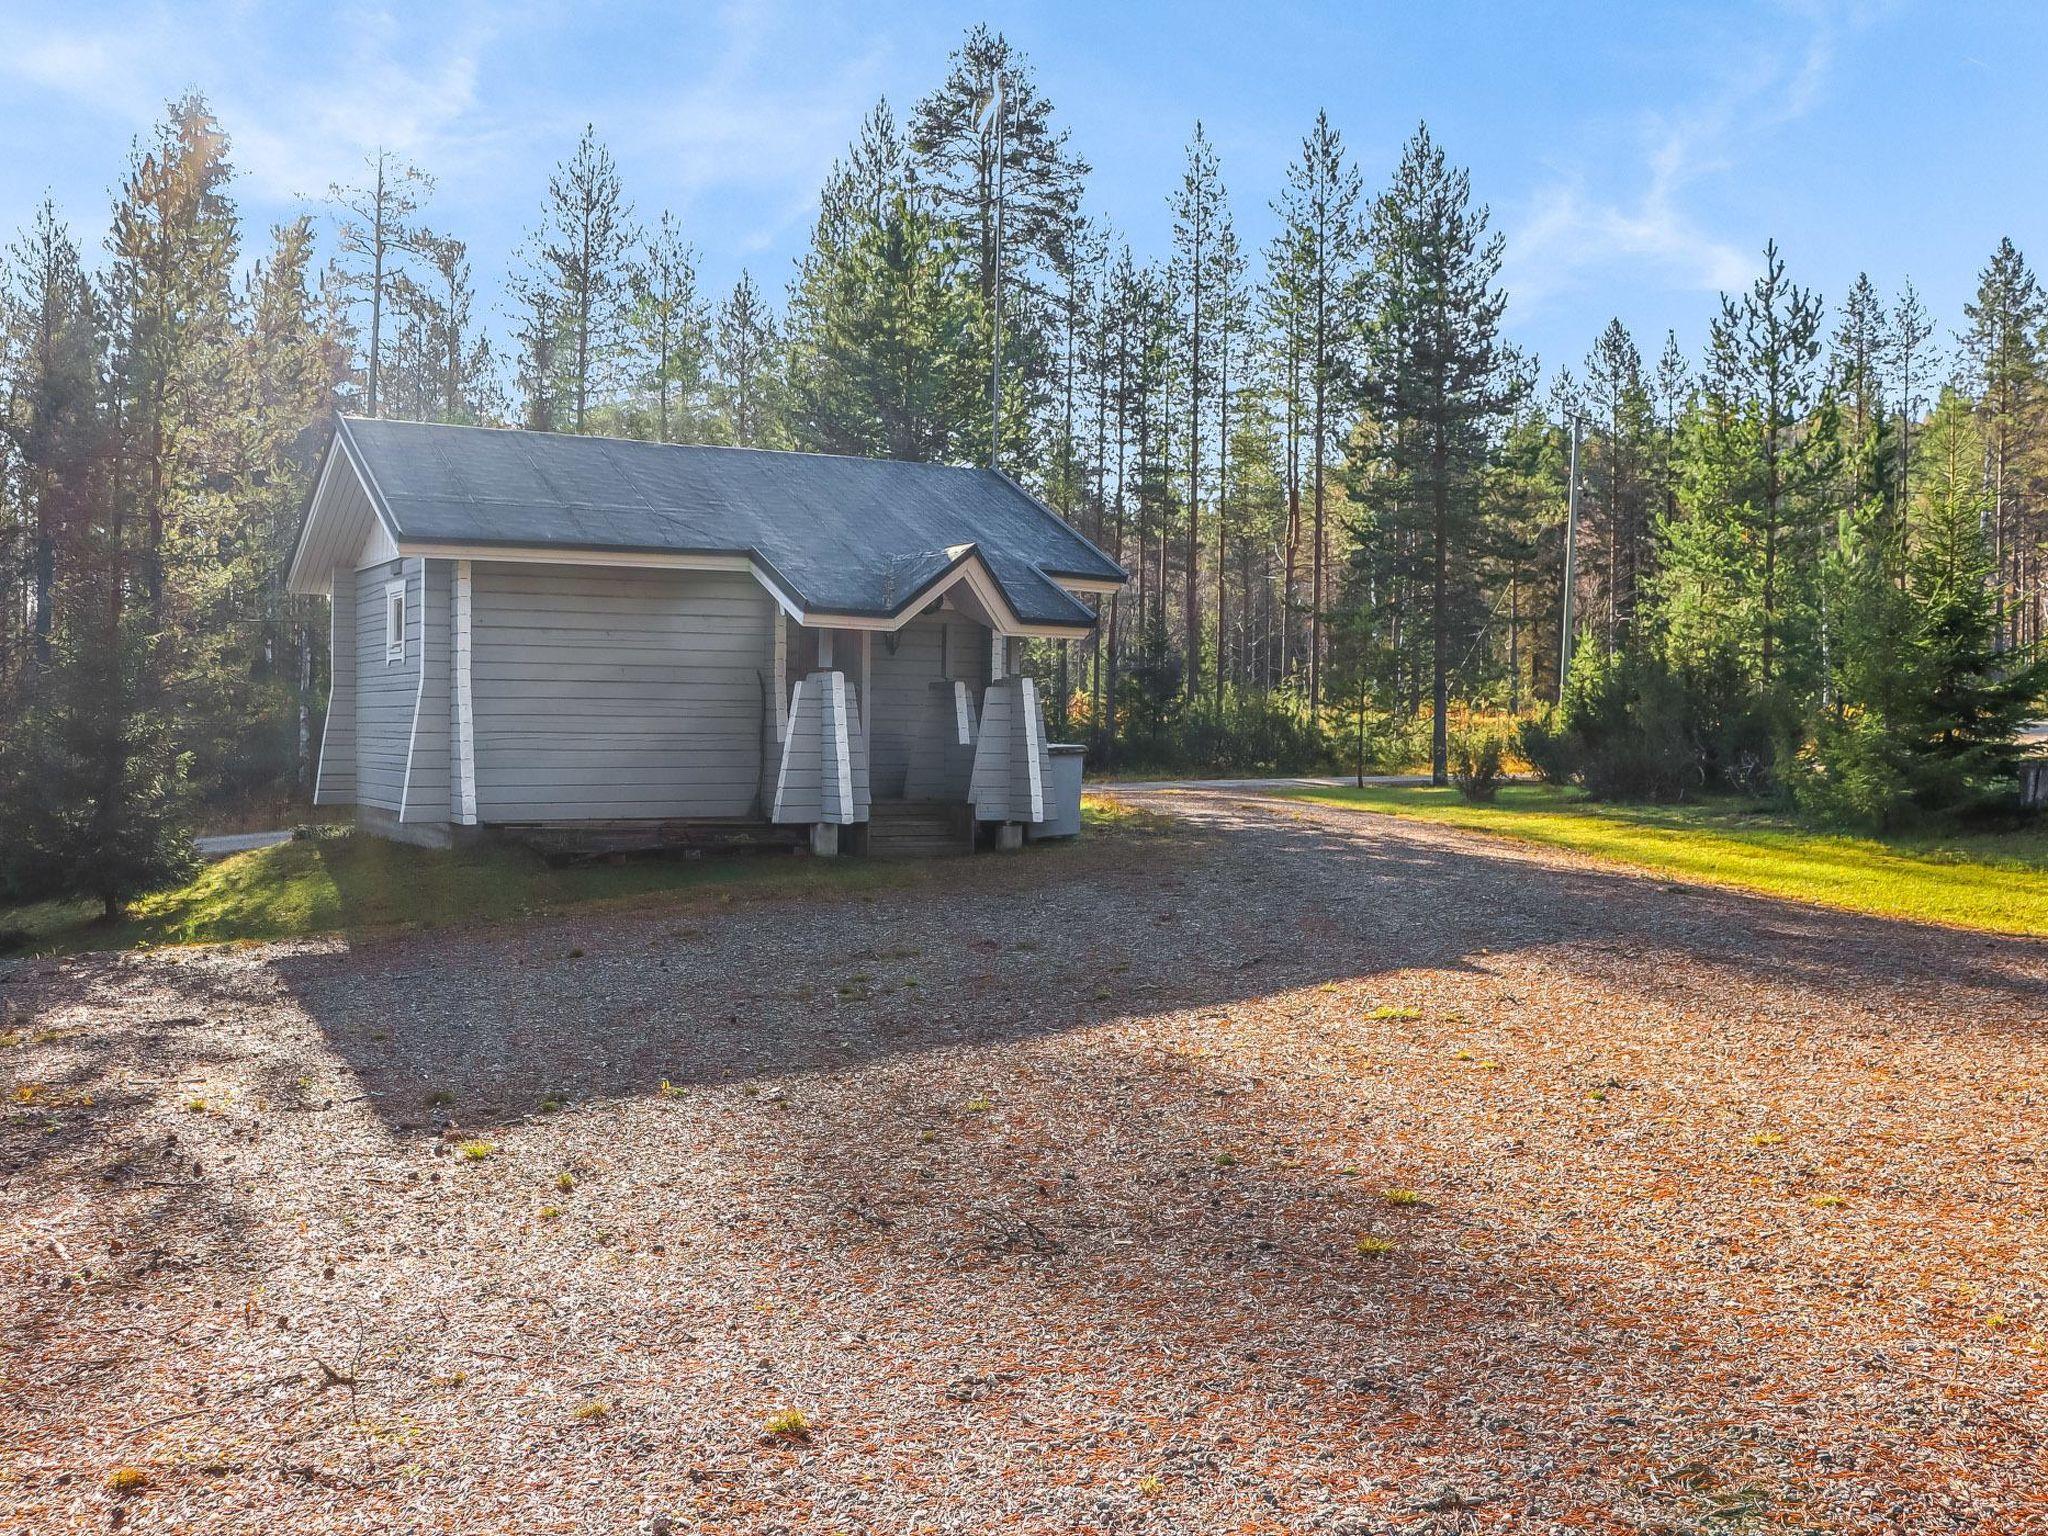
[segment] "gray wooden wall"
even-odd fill
[[[988,629],[959,614],[922,615],[898,631],[895,652],[878,635],[872,643],[869,718],[873,793],[876,799],[902,799],[910,780],[913,755],[922,753],[932,760],[920,763],[919,783],[942,783],[961,778],[953,793],[965,795],[965,776],[947,773],[946,742],[954,707],[950,691],[936,685],[955,678],[968,680],[977,702],[989,679],[990,637]]]
[[[758,813],[763,771],[763,675],[771,669],[772,599],[746,574],[641,571],[478,561],[473,566],[472,680],[477,808],[481,822],[750,816]],[[445,697],[436,718],[446,723]]]
[[[420,682],[420,597],[424,562],[416,560],[394,560],[355,572],[356,677],[355,682],[356,803],[396,813],[402,810],[408,754]],[[386,660],[384,599],[386,584],[403,573],[407,584],[407,627],[405,659],[394,662]]]
[[[345,568],[333,571],[330,608],[330,687],[327,711],[323,723],[314,803],[324,805],[355,803],[357,774],[356,678],[358,667],[358,609],[355,571]]]
[[[414,620],[410,600],[416,589],[421,596],[417,624],[420,636],[421,681],[415,707],[401,822],[440,823],[450,822],[450,702],[451,598],[453,561],[437,560],[407,560],[409,579],[408,643],[410,651]]]

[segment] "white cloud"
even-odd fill
[[[1745,285],[1756,267],[1755,240],[1731,240],[1711,229],[1688,205],[1688,192],[1710,178],[1739,171],[1776,131],[1806,115],[1822,97],[1833,61],[1838,18],[1831,8],[1817,1],[1790,7],[1792,15],[1773,22],[1774,34],[1793,32],[1792,18],[1804,21],[1804,35],[1753,50],[1687,108],[1641,118],[1633,134],[1634,191],[1605,196],[1591,189],[1594,178],[1575,168],[1535,191],[1508,231],[1507,284],[1524,312],[1551,297],[1587,288],[1630,268],[1664,286],[1710,293]]]
[[[224,0],[214,4],[130,6],[105,19],[83,24],[54,9],[19,24],[28,44],[0,57],[0,76],[68,99],[139,134],[158,117],[166,101],[190,88],[204,92],[231,135],[237,167],[254,193],[281,201],[320,195],[330,181],[354,176],[365,153],[381,144],[456,171],[487,156],[507,131],[479,108],[477,85],[481,56],[497,29],[489,11],[436,15],[408,28],[387,12],[362,9],[318,38],[278,25],[261,10]]]
[[[819,188],[833,159],[844,153],[860,122],[881,93],[886,47],[877,40],[864,49],[813,57],[818,39],[804,35],[811,23],[801,10],[790,15],[767,3],[730,4],[720,14],[709,66],[675,83],[673,91],[634,116],[630,138],[638,155],[656,160],[672,201],[685,208],[692,199],[717,189],[739,186],[759,192],[761,223],[731,235],[727,243],[748,252],[766,249],[811,215]]]

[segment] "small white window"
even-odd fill
[[[385,590],[385,638],[387,663],[402,662],[405,657],[406,605],[404,581],[387,583]]]

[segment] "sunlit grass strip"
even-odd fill
[[[650,898],[750,892],[767,896],[818,891],[858,892],[914,883],[918,867],[862,860],[816,861],[762,855],[703,859],[646,859],[617,864],[551,865],[523,849],[494,845],[438,853],[361,835],[281,843],[205,865],[189,884],[134,901],[124,921],[111,925],[95,922],[91,903],[47,903],[0,912],[0,927],[21,929],[31,953],[171,944],[277,940],[333,932],[355,935],[468,921],[499,921]]]
[[[1506,787],[1494,805],[1468,806],[1452,789],[1380,786],[1284,791],[1291,799],[1410,818],[1572,851],[1676,879],[1814,903],[1859,913],[2011,934],[2048,935],[2048,833],[2033,830],[1885,840],[1812,831],[1789,820],[1724,803],[1667,807],[1614,806],[1592,803],[1573,791],[1526,785]]]

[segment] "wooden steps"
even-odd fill
[[[877,800],[871,803],[867,837],[867,853],[876,857],[936,857],[961,854],[971,851],[971,811],[965,804],[932,800]]]

